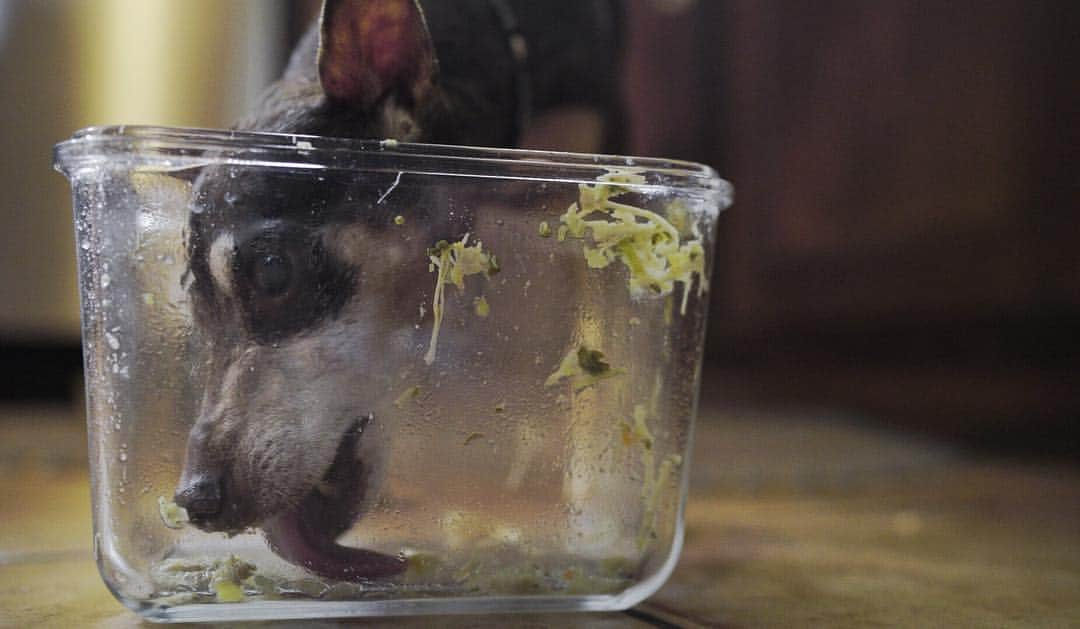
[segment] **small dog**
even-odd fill
[[[406,568],[403,559],[336,543],[336,539],[357,520],[378,467],[377,440],[369,436],[388,407],[389,375],[396,368],[384,358],[416,345],[415,303],[402,301],[402,288],[430,278],[375,278],[363,269],[404,260],[425,260],[425,240],[387,234],[393,216],[421,204],[398,195],[381,204],[390,181],[329,181],[322,187],[290,174],[236,173],[216,166],[205,170],[194,185],[198,206],[191,216],[188,239],[190,293],[197,329],[210,345],[202,403],[188,440],[184,468],[174,497],[201,530],[233,532],[259,526],[277,555],[324,578],[355,581],[391,577]],[[617,115],[615,77],[617,7],[607,0],[514,1],[508,0],[327,0],[319,24],[305,35],[282,77],[239,127],[262,131],[455,144],[514,146],[529,135],[533,120],[558,128],[558,115],[586,121],[574,133],[589,140],[584,150],[613,150]],[[456,238],[455,226],[437,210],[408,221]]]

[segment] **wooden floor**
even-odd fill
[[[519,622],[531,627],[716,626],[722,627],[817,626],[1080,627],[1080,472],[1062,465],[1014,463],[974,458],[939,446],[869,429],[848,419],[817,413],[758,413],[723,411],[706,405],[697,435],[685,549],[675,574],[658,594],[637,609],[621,614],[508,617],[462,617],[439,620],[439,626],[505,626]],[[115,602],[102,584],[91,559],[91,532],[84,435],[75,412],[41,407],[0,408],[0,627],[141,627],[141,620]],[[430,626],[431,619],[395,620],[397,626]],[[287,626],[335,626],[322,622]]]

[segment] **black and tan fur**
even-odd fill
[[[191,295],[198,333],[209,345],[210,360],[200,369],[205,392],[191,433],[175,500],[189,511],[192,523],[207,531],[235,532],[260,527],[278,555],[323,577],[345,580],[377,579],[394,575],[405,567],[399,558],[337,544],[336,538],[360,517],[368,487],[378,473],[378,417],[386,410],[389,366],[379,361],[418,340],[402,309],[399,286],[416,278],[386,279],[365,270],[406,258],[422,260],[428,240],[409,237],[409,227],[387,234],[388,217],[416,200],[403,193],[382,204],[381,193],[393,182],[373,176],[366,181],[340,180],[313,187],[307,175],[211,169],[204,171],[194,185],[197,206],[191,216],[188,247]],[[509,147],[529,133],[529,119],[585,110],[593,121],[615,119],[615,10],[608,1],[386,0],[326,1],[320,25],[305,36],[282,77],[238,127],[260,131]],[[425,230],[442,224],[448,238],[455,237],[453,222],[431,203]],[[612,137],[611,128],[598,125],[588,131],[594,138]]]

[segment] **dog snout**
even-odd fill
[[[220,513],[222,504],[222,491],[220,479],[215,476],[207,474],[201,474],[192,478],[178,489],[174,497],[175,503],[187,510],[189,516],[193,521],[197,521],[215,517]]]

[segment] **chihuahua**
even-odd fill
[[[401,284],[363,273],[366,266],[409,257],[427,259],[418,239],[388,238],[385,227],[409,199],[382,204],[387,182],[332,183],[317,187],[294,175],[234,172],[208,167],[194,184],[197,206],[190,219],[187,247],[191,298],[196,328],[209,346],[202,399],[188,441],[175,501],[187,510],[191,523],[206,531],[236,532],[254,527],[262,530],[272,551],[288,561],[329,580],[361,581],[391,577],[405,569],[403,558],[339,544],[337,538],[357,521],[379,473],[378,428],[380,415],[388,411],[388,356],[417,342],[414,328],[402,314]],[[495,146],[538,145],[535,129],[575,126],[573,150],[617,150],[616,62],[618,10],[609,0],[326,0],[318,23],[302,38],[283,75],[238,127],[251,130],[325,136]],[[434,207],[425,224],[436,222],[453,239],[455,226]]]

